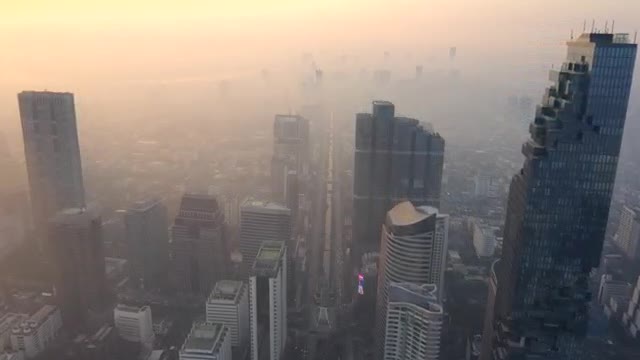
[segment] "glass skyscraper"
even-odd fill
[[[591,270],[598,265],[603,243],[626,115],[637,48],[624,34],[587,33],[568,42],[568,56],[561,68],[550,72],[553,83],[547,90],[530,126],[531,137],[522,146],[525,161],[523,167],[512,179],[508,200],[502,257],[492,266],[481,359],[536,359],[561,360],[579,359],[588,320],[588,304],[592,296],[588,287],[588,278]]]
[[[439,207],[445,140],[434,131],[431,125],[414,119],[395,116],[395,108],[392,103],[385,101],[373,101],[373,113],[361,113],[356,116],[355,162],[354,166],[353,231],[352,259],[353,265],[357,266],[365,253],[379,250],[381,228],[387,213],[395,204],[407,200],[417,206],[426,205]]]

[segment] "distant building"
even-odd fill
[[[500,196],[501,185],[497,178],[488,175],[482,174],[477,174],[474,178],[474,195],[477,197],[496,198]]]
[[[407,282],[421,284],[431,284],[437,287],[441,285],[445,267],[447,250],[446,237],[438,234],[441,222],[449,219],[439,215],[436,208],[425,206],[416,208],[409,202],[402,202],[390,210],[382,230],[382,241],[378,273],[375,334],[376,342],[376,352],[382,356],[384,348],[384,342],[390,287],[392,282]],[[434,291],[437,300],[440,295]]]
[[[62,326],[62,318],[58,308],[50,305],[44,305],[42,308],[19,324],[13,327],[11,335],[11,346],[14,351],[24,351],[26,358],[33,358],[42,353],[57,336]]]
[[[206,318],[207,322],[223,324],[228,327],[231,340],[232,347],[246,347],[249,339],[249,303],[248,296],[249,291],[246,283],[240,281],[222,280],[217,282],[208,299],[206,305]]]
[[[352,265],[357,269],[363,253],[380,251],[380,231],[385,220],[386,213],[397,203],[408,200],[417,206],[424,205],[439,207],[442,177],[444,149],[444,139],[434,131],[431,125],[414,119],[395,116],[395,108],[392,103],[385,101],[374,101],[372,114],[362,113],[356,115],[356,128],[353,193],[353,236],[351,252]]]
[[[85,208],[85,194],[82,173],[81,158],[77,130],[74,96],[70,93],[64,93],[25,91],[18,94],[18,100],[24,140],[25,155],[30,191],[31,204],[34,224],[37,230],[40,249],[48,251],[45,241],[49,218],[61,210],[67,208]]]
[[[149,289],[165,287],[167,283],[169,256],[169,228],[167,208],[159,199],[149,199],[134,203],[127,211],[124,218],[125,224],[125,235],[128,252],[128,263],[131,275],[131,281],[135,287]]]
[[[0,360],[23,360],[25,359],[24,354],[24,352],[20,351],[16,352],[4,352],[0,353]]]
[[[102,245],[102,220],[95,209],[67,209],[59,212],[50,222],[49,242],[52,250],[52,260],[54,271],[55,297],[62,313],[63,322],[66,329],[72,333],[85,330],[87,325],[87,314],[89,309],[103,306],[107,293],[105,263]]]
[[[614,237],[614,242],[618,248],[622,251],[626,258],[632,260],[640,258],[640,209],[624,206],[622,210],[616,235]]]
[[[228,328],[221,324],[205,322],[197,322],[193,324],[192,328],[179,352],[179,360],[232,360],[231,342]]]
[[[630,300],[627,309],[623,315],[622,321],[625,328],[630,335],[635,338],[640,338],[640,278],[639,276],[635,286]]]
[[[469,220],[472,229],[473,237],[473,244],[476,254],[480,258],[487,258],[493,256],[497,245],[497,239],[494,228],[484,223],[479,218],[472,218]]]
[[[429,284],[402,283],[392,282],[389,287],[389,301],[387,306],[385,340],[383,360],[435,360],[440,359],[440,344],[443,331],[444,313],[442,305],[438,300],[437,286]]]
[[[286,247],[282,241],[265,241],[257,254],[249,282],[250,316],[251,350],[251,360],[279,360],[285,348],[287,335],[287,304],[286,300],[287,290],[287,262]]]
[[[222,210],[214,196],[199,194],[185,194],[182,198],[179,211],[171,228],[171,240],[170,247],[174,286],[180,291],[208,296],[212,287],[217,281],[225,278],[230,264],[230,253],[224,231],[224,216]]]
[[[612,275],[608,274],[605,274],[601,276],[597,298],[598,304],[604,305],[608,303],[611,297],[629,297],[632,290],[632,286],[628,282],[619,280],[614,280]]]
[[[293,245],[291,231],[292,227],[290,209],[276,203],[248,199],[242,205],[240,211],[240,225],[239,248],[242,255],[242,262],[245,269],[245,273],[249,274],[254,262],[257,254],[264,241],[281,241],[286,244]],[[291,250],[296,248],[292,245]]]
[[[117,330],[120,337],[128,341],[142,344],[144,346],[151,350],[153,344],[154,338],[152,315],[150,307],[146,306],[139,307],[135,306],[130,306],[119,304],[114,308],[114,322]]]
[[[0,315],[0,349],[11,348],[11,336],[13,328],[19,325],[30,317],[26,314],[12,313],[5,313]]]
[[[308,173],[309,139],[309,121],[303,117],[298,115],[275,115],[273,133],[274,139],[273,152],[271,164],[271,175],[273,199],[285,205],[286,201],[285,196],[287,189],[287,176],[290,171],[294,171],[298,176],[295,180],[297,183],[298,179]]]
[[[108,324],[104,324],[91,335],[81,334],[78,335],[73,339],[72,344],[73,351],[76,356],[71,358],[75,360],[110,360],[117,343],[117,337],[115,328]]]

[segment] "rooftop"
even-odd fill
[[[436,208],[427,206],[423,206],[416,208],[410,201],[405,201],[396,205],[388,212],[388,216],[394,226],[402,226],[411,225],[422,221],[433,215],[439,214]]]
[[[285,251],[285,247],[284,242],[274,241],[265,241],[260,248],[255,260],[253,267],[254,272],[260,275],[275,276],[278,270]]]
[[[134,306],[123,304],[119,304],[116,306],[116,310],[124,312],[136,313],[148,311],[148,306]]]
[[[134,202],[131,206],[128,211],[144,211],[148,210],[158,203],[161,203],[161,200],[157,198],[148,198],[150,199],[146,199]]]
[[[216,300],[236,301],[238,297],[242,294],[242,290],[244,285],[242,281],[226,280],[222,280],[217,282],[209,297],[209,302],[212,302]]]
[[[218,209],[218,203],[214,195],[203,194],[187,193],[182,196],[180,207],[180,210],[187,210],[211,212],[216,212]]]
[[[192,328],[183,345],[181,352],[214,353],[221,344],[226,332],[226,328],[221,324],[206,322],[197,322],[193,324]]]
[[[86,224],[100,217],[96,209],[92,207],[88,208],[68,208],[61,210],[55,215],[51,218],[51,222],[61,225],[79,225]]]

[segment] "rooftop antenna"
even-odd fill
[[[634,44],[637,44],[636,40],[637,38],[637,29],[634,34]]]
[[[595,23],[595,19],[592,19],[591,33],[595,32],[594,31]]]
[[[571,30],[570,39],[573,40],[574,38],[574,32],[572,28]]]
[[[612,20],[611,31],[612,34],[616,33],[614,32],[615,20]]]
[[[583,24],[583,28],[582,32],[585,33],[586,31],[586,19],[584,19]]]
[[[604,33],[608,33],[608,21],[609,20],[605,21]]]

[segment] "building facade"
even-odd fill
[[[62,327],[62,318],[58,308],[50,305],[45,305],[27,319],[13,327],[11,335],[11,346],[14,351],[23,351],[26,358],[33,358],[42,353],[50,344],[56,338]]]
[[[205,322],[195,322],[191,330],[179,352],[179,360],[232,360],[231,342],[228,328],[221,324]]]
[[[167,284],[169,257],[169,227],[167,209],[160,199],[150,199],[134,203],[127,211],[124,218],[125,224],[125,239],[127,244],[130,278],[134,287],[148,289],[164,288]]]
[[[356,128],[353,197],[353,245],[351,250],[353,266],[357,268],[363,254],[373,251],[379,251],[379,234],[387,212],[397,203],[408,200],[417,205],[439,206],[443,166],[444,140],[439,134],[435,133],[431,125],[414,119],[399,117],[395,117],[395,109],[392,103],[384,101],[374,101],[372,114],[362,113],[356,115]]]
[[[389,302],[387,307],[385,341],[383,360],[435,360],[440,359],[440,346],[443,329],[444,317],[443,307],[438,300],[438,290],[436,285],[429,284],[401,283],[391,282],[389,289]]]
[[[128,341],[142,344],[144,346],[151,350],[153,344],[154,338],[152,315],[151,308],[148,306],[130,306],[122,304],[118,304],[114,309],[114,323],[120,337]]]
[[[18,100],[23,133],[25,154],[30,193],[33,220],[38,236],[40,249],[44,250],[48,221],[57,211],[67,208],[81,208],[85,206],[85,196],[82,173],[81,159],[77,131],[74,97],[72,93],[63,93],[26,91],[18,94]]]
[[[285,348],[287,333],[287,304],[286,300],[287,290],[287,262],[286,247],[283,242],[275,241],[268,241],[263,243],[256,257],[249,282],[250,326],[251,360],[280,360]]]
[[[388,213],[386,221],[382,228],[381,245],[378,274],[376,309],[375,340],[377,353],[382,357],[385,342],[384,338],[386,329],[387,308],[389,301],[389,290],[392,282],[407,282],[419,284],[432,284],[437,288],[443,284],[443,277],[446,264],[447,245],[445,236],[437,234],[438,223],[444,221],[435,208],[427,206],[417,207],[407,201],[394,206]],[[437,300],[440,295],[436,292]]]
[[[571,360],[583,358],[582,350],[588,323],[588,303],[592,296],[588,285],[590,272],[599,265],[622,139],[636,55],[636,46],[624,34],[587,33],[569,41],[566,61],[560,68],[551,71],[550,78],[553,83],[547,90],[530,126],[531,137],[521,146],[525,159],[522,169],[513,178],[510,186],[501,259],[493,265],[483,340],[482,359],[528,359],[535,358]]]
[[[228,327],[232,346],[237,347],[245,347],[249,339],[249,291],[246,283],[240,281],[222,280],[217,282],[208,299],[206,305],[206,318],[207,322],[217,323],[222,324]]]
[[[287,184],[287,180],[296,182],[308,172],[309,140],[309,121],[303,117],[298,115],[275,115],[273,133],[274,139],[273,152],[271,164],[271,175],[273,200],[282,204],[286,204],[286,193],[292,187],[297,189],[298,185]],[[292,171],[296,174],[295,178],[289,179],[288,174]],[[290,198],[294,194],[290,194]]]
[[[104,304],[107,293],[106,283],[105,264],[102,241],[102,220],[95,209],[64,209],[54,216],[50,222],[49,241],[52,251],[52,260],[54,271],[54,295],[62,314],[63,323],[68,331],[73,332],[85,330],[87,325],[87,314],[90,308],[100,309]]]
[[[171,228],[170,252],[172,265],[172,276],[174,287],[179,291],[196,294],[208,295],[215,283],[219,280],[224,279],[229,268],[230,254],[224,230],[224,217],[223,212],[214,196],[198,194],[185,194],[182,198],[179,211]]]
[[[616,235],[614,237],[614,242],[616,245],[622,252],[626,258],[632,260],[640,258],[640,209],[624,206],[621,213],[619,225]]]
[[[244,273],[249,276],[259,250],[264,241],[281,241],[287,244],[293,245],[291,231],[292,227],[291,216],[291,211],[287,208],[276,203],[247,199],[242,205],[240,211],[240,225],[239,248],[242,255],[242,264],[244,268]]]

